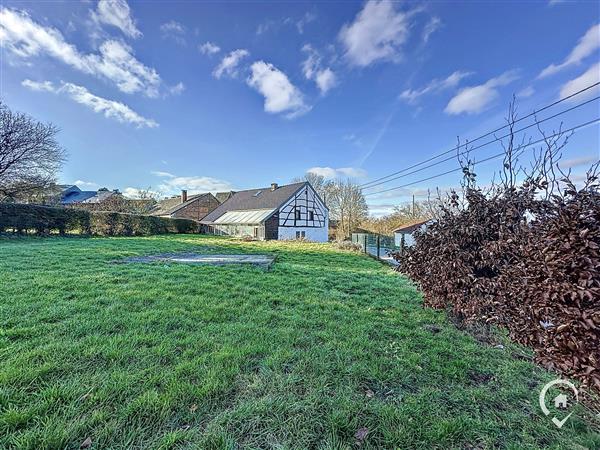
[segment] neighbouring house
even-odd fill
[[[225,201],[201,221],[206,232],[211,234],[235,236],[248,236],[262,240],[279,240],[302,239],[319,242],[326,242],[328,238],[328,232],[329,212],[324,202],[308,182],[303,182],[280,186],[273,182],[270,187],[233,192]]]
[[[150,211],[150,215],[173,218],[184,218],[199,221],[217,208],[221,204],[212,193],[205,193],[188,196],[187,191],[182,189],[181,195],[165,199],[158,202],[154,208]]]
[[[77,185],[63,185],[59,187],[62,189],[60,196],[60,204],[63,205],[86,204],[94,204],[101,203],[114,196],[121,196],[121,193],[117,190],[109,190],[106,188],[102,188],[97,191],[82,191]]]
[[[432,219],[419,219],[402,225],[394,230],[394,242],[397,247],[409,247],[415,244],[413,233],[419,230],[426,228],[426,226],[432,222]]]

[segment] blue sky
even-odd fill
[[[183,187],[193,192],[266,186],[273,181],[284,183],[310,170],[331,177],[351,177],[362,183],[401,169],[454,146],[457,136],[471,139],[502,124],[511,95],[517,94],[521,116],[600,80],[600,5],[595,1],[465,2],[215,2],[140,2],[117,0],[94,2],[2,2],[0,9],[1,70],[0,95],[10,107],[61,127],[59,139],[70,155],[60,180],[93,189],[104,186],[129,192],[148,187],[163,194],[173,194]],[[599,154],[599,128],[597,124],[576,132],[563,157],[578,177]],[[455,186],[458,181],[456,173],[387,193],[367,196],[373,214],[377,215],[429,188]],[[550,131],[563,119],[566,128],[600,117],[598,100],[545,124]],[[389,188],[452,169],[456,163],[449,162],[364,192]],[[539,116],[549,115],[600,94],[600,89],[593,89]],[[485,182],[498,163],[482,165],[477,171]],[[476,153],[480,159],[500,151],[498,145],[487,146]]]

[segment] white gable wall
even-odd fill
[[[306,240],[317,242],[328,242],[328,227],[311,228],[309,227],[279,227],[278,232],[278,240],[295,240],[297,231],[301,232],[304,231]]]
[[[329,223],[328,210],[318,197],[310,185],[307,185],[296,193],[294,197],[284,204],[279,211],[278,240],[288,240],[297,238],[297,232],[304,232],[306,240],[318,242],[328,242],[328,229]]]

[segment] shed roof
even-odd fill
[[[432,220],[433,219],[420,219],[418,220],[414,220],[410,222],[406,223],[399,227],[394,230],[394,233],[411,233],[415,231]]]

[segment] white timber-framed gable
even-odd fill
[[[324,203],[309,183],[301,187],[294,195],[279,208],[278,221],[278,239],[282,240],[303,238],[311,241],[324,242],[328,241],[328,231],[329,221],[328,210]]]

